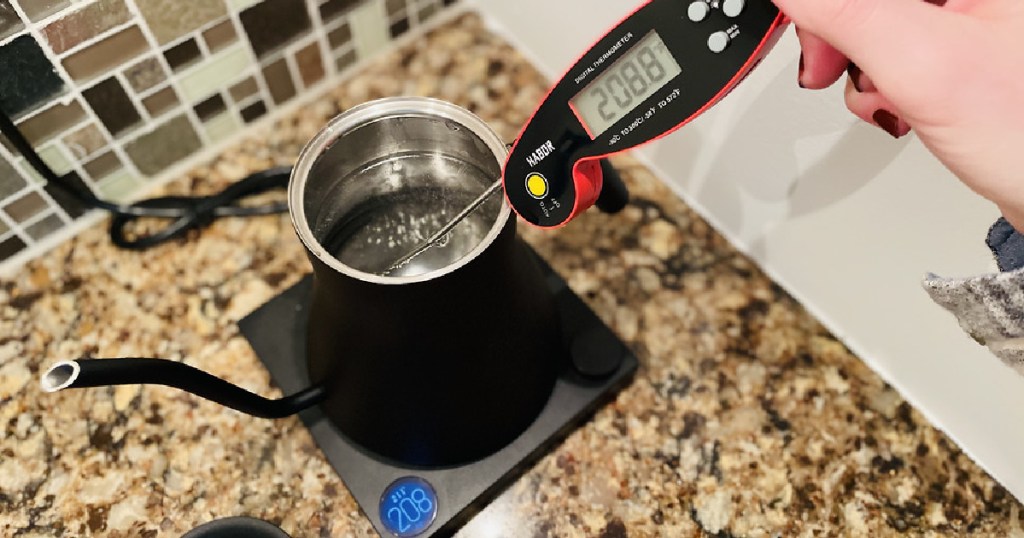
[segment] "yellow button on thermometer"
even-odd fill
[[[548,195],[549,185],[547,179],[542,174],[536,173],[532,173],[527,176],[526,184],[527,192],[534,198],[539,200],[544,198]]]

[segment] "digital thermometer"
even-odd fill
[[[600,159],[639,146],[675,131],[711,107],[742,81],[772,47],[786,25],[786,19],[769,0],[650,0],[614,28],[581,58],[552,89],[526,125],[512,149],[503,173],[503,187],[511,207],[527,222],[546,229],[562,226],[596,203],[604,185]]]

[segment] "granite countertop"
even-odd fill
[[[546,233],[523,229],[524,236],[638,355],[642,364],[634,383],[505,492],[461,533],[465,536],[699,536],[952,535],[1021,536],[1020,504],[793,301],[636,161],[617,159],[635,201],[618,217],[589,213],[561,231]],[[104,226],[95,226],[0,283],[0,530],[3,536],[177,536],[204,521],[235,514],[272,520],[294,536],[373,536],[373,530],[297,418],[274,421],[251,418],[177,391],[157,387],[80,390],[47,396],[38,389],[38,372],[58,359],[83,356],[152,356],[185,361],[264,395],[280,395],[235,325],[245,315],[299,280],[310,269],[286,216],[218,222],[191,240],[142,253],[121,252],[110,246]],[[303,143],[339,111],[376,97],[401,94],[432,95],[469,107],[510,140],[546,90],[544,79],[507,44],[487,31],[476,15],[467,15],[409,46],[374,62],[355,78],[167,187],[167,192],[210,192],[256,169],[293,162]]]

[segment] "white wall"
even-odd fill
[[[982,239],[998,212],[959,183],[912,137],[896,142],[879,129],[856,122],[842,107],[842,85],[824,92],[807,92],[796,86],[799,47],[791,30],[757,71],[740,88],[701,119],[640,153],[667,183],[802,302],[861,357],[1020,499],[1024,499],[1024,473],[1016,455],[1024,444],[1024,380],[961,332],[954,319],[930,301],[919,284],[928,271],[950,276],[976,274],[994,269]],[[518,0],[476,0],[493,27],[525,52],[551,78],[560,76],[601,34],[640,4],[618,0]]]

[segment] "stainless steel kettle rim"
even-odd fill
[[[429,281],[453,272],[474,260],[490,246],[502,231],[511,214],[511,208],[503,197],[501,211],[484,239],[471,251],[457,261],[437,270],[413,276],[383,276],[358,270],[343,263],[336,258],[318,241],[309,225],[305,208],[305,188],[312,170],[319,156],[341,136],[362,126],[384,118],[418,117],[440,118],[457,124],[473,133],[491,150],[499,167],[503,165],[508,152],[507,146],[485,122],[466,109],[442,100],[423,97],[390,97],[367,102],[352,108],[334,118],[303,148],[293,169],[288,188],[288,203],[292,223],[300,239],[309,251],[327,266],[346,275],[371,283],[397,285]]]

